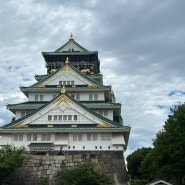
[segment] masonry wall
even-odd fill
[[[114,179],[116,185],[129,185],[129,180],[128,175],[126,171],[124,159],[123,154],[121,151],[93,152],[71,152],[67,154],[63,155],[54,156],[34,155],[27,155],[26,165],[10,177],[7,180],[6,185],[38,185],[40,181],[41,177],[49,177],[49,185],[58,185],[58,172],[67,169],[65,168],[70,168],[80,162],[91,161],[96,163],[99,167],[101,169],[106,173],[111,176],[112,179]]]

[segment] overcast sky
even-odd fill
[[[20,86],[28,86],[35,82],[34,74],[45,74],[46,70],[44,60],[40,51],[54,51],[68,41],[70,33],[72,32],[76,41],[88,50],[93,51],[98,50],[101,64],[101,71],[104,76],[104,84],[107,85],[111,84],[113,88],[118,102],[122,102],[122,113],[124,120],[124,124],[132,127],[127,151],[127,155],[139,148],[152,146],[152,139],[156,139],[156,133],[161,130],[164,123],[170,113],[170,107],[185,101],[185,19],[185,0],[87,0],[26,0],[0,0],[0,77],[1,81],[0,86],[0,126],[9,123],[13,115],[5,108],[6,104],[16,103],[28,100],[19,89]]]

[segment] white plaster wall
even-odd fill
[[[39,95],[44,95],[43,100],[44,101],[49,101],[53,99],[53,95],[59,95],[56,93],[36,93],[30,92],[29,95],[28,101],[35,101],[35,95],[41,96]],[[94,93],[89,93],[91,92],[87,93],[83,93],[81,92],[79,93],[68,93],[69,96],[74,95],[75,95],[76,98],[76,94],[79,94],[80,96],[79,102],[80,101],[89,101],[89,94],[96,94]],[[104,93],[102,92],[97,92],[98,94],[98,100],[96,101],[103,101],[105,100]],[[93,99],[92,101],[94,101]]]
[[[12,136],[13,138],[12,134],[2,134],[0,140],[0,145],[4,145],[8,144],[12,145],[13,144],[12,141]]]
[[[46,85],[59,85],[59,81],[74,81],[74,85],[86,85],[90,83],[87,79],[81,76],[75,72],[71,71],[72,72],[61,72],[63,71],[59,72],[55,75],[50,78],[43,83]]]
[[[82,141],[73,141],[73,133],[69,133],[69,136],[68,141],[69,141],[68,145],[62,146],[63,150],[69,150],[73,151],[84,150],[98,150],[96,151],[103,150],[123,150],[123,146],[121,145],[113,146],[111,140],[106,141],[102,141],[101,139],[101,135],[99,132],[97,136],[97,141],[87,141],[87,134],[85,133],[83,133],[82,137]],[[13,138],[13,134],[3,134],[1,138],[0,139],[0,145],[4,145],[9,144],[13,145],[16,147],[25,147],[26,150],[29,151],[29,149],[28,145],[31,143],[54,143],[55,141],[55,133],[51,134],[51,140],[49,141],[42,141],[41,138],[42,133],[38,133],[37,136],[37,141],[27,141],[27,134],[23,134],[23,140],[21,141],[14,141]],[[59,150],[61,146],[54,146],[55,150]],[[70,149],[69,147],[70,145]],[[86,148],[83,148],[84,147]]]
[[[43,97],[43,101],[49,101],[53,99],[53,95],[56,95],[57,97],[58,93],[48,93],[42,92],[44,93],[39,93],[35,92],[37,93],[33,92],[31,92],[29,93],[29,97],[28,101],[35,101],[35,95],[41,96],[39,95],[45,95]]]

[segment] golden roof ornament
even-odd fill
[[[66,93],[66,90],[64,85],[61,90],[61,93],[64,94]]]
[[[73,39],[73,35],[71,31],[70,38],[70,40]]]
[[[67,56],[65,63],[65,64],[69,64],[69,58]]]

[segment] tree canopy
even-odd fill
[[[110,177],[101,171],[97,169],[97,166],[93,163],[89,162],[85,162],[87,163],[79,164],[71,169],[63,170],[60,174],[60,185],[98,185],[108,185],[112,184]]]
[[[25,159],[24,150],[25,152],[24,148],[17,148],[13,146],[7,145],[0,148],[0,184],[3,184],[4,180],[10,175],[16,171],[19,167],[23,166]]]
[[[141,150],[145,153],[145,149],[139,149],[127,157],[128,171],[132,178],[137,181],[142,179],[149,180],[163,179],[175,185],[184,185],[185,183],[185,143],[185,104],[179,104],[181,105],[175,107],[175,108],[171,109],[171,115],[169,115],[167,120],[164,125],[162,130],[157,133],[156,138],[153,142],[153,148],[142,159],[141,154]],[[135,166],[134,171],[132,168]],[[134,161],[136,161],[133,166]]]

